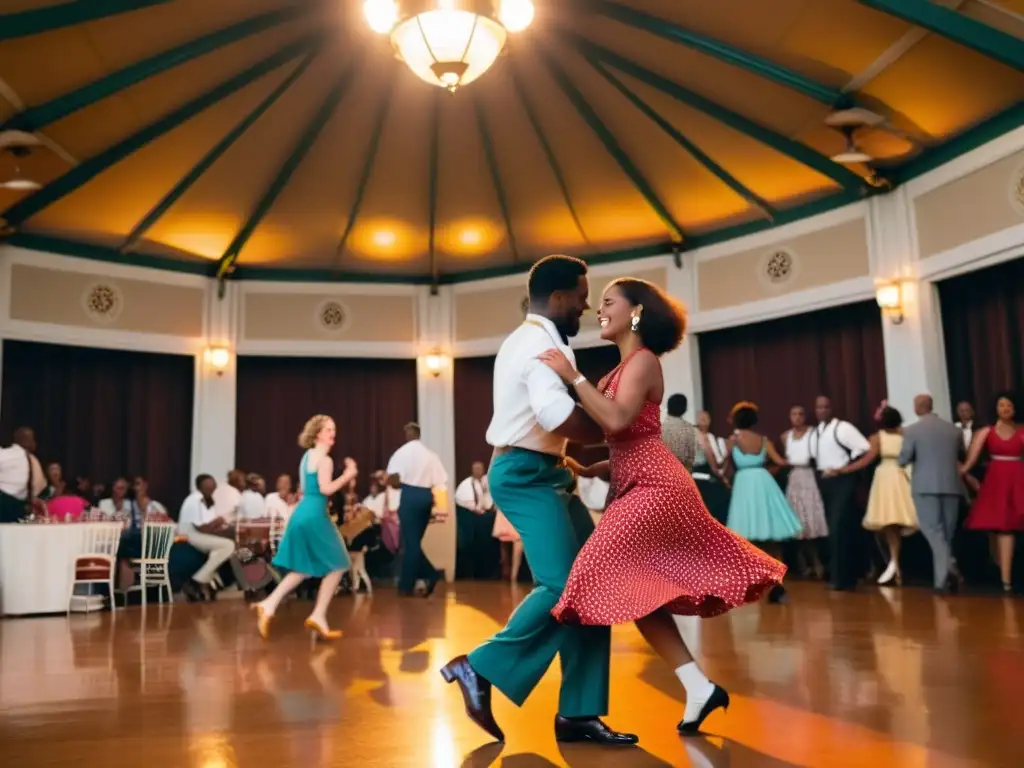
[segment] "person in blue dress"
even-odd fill
[[[735,431],[727,443],[725,465],[731,464],[734,471],[733,486],[727,518],[727,527],[756,545],[768,554],[781,560],[781,542],[795,538],[801,534],[802,526],[773,475],[766,466],[769,460],[778,467],[784,467],[788,464],[777,451],[771,440],[753,430],[758,421],[758,407],[753,403],[744,401],[735,405],[729,417]],[[783,602],[785,595],[785,589],[779,584],[769,594],[769,602]]]
[[[359,470],[351,457],[344,460],[344,472],[333,480],[333,462],[329,453],[335,442],[336,424],[329,416],[315,415],[306,422],[298,441],[300,446],[307,449],[300,463],[299,474],[302,497],[290,518],[272,564],[288,572],[270,596],[255,605],[259,634],[267,640],[271,622],[281,601],[308,578],[322,578],[313,611],[304,622],[317,638],[336,639],[343,633],[329,628],[326,612],[343,574],[351,565],[339,532],[328,515],[328,499],[356,478]]]

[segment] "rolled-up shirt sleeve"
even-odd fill
[[[538,423],[545,431],[553,432],[568,420],[575,408],[575,404],[562,381],[556,373],[538,360],[534,359],[527,363],[523,375],[527,386],[530,405]]]
[[[839,442],[849,450],[853,460],[870,451],[870,443],[860,431],[853,425],[848,422],[842,421],[837,425],[836,432],[836,436]]]

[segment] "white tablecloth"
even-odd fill
[[[58,613],[66,613],[73,577],[73,564],[75,557],[82,553],[83,542],[86,530],[99,526],[111,527],[122,530],[121,523],[74,523],[68,524],[0,524],[0,615],[16,615]]]

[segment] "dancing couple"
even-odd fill
[[[264,601],[252,605],[257,614],[257,628],[264,640],[269,639],[270,625],[282,600],[309,578],[321,578],[313,611],[303,624],[317,639],[334,640],[342,636],[341,630],[330,630],[327,618],[327,608],[339,585],[343,573],[350,568],[351,562],[338,530],[328,515],[328,499],[355,480],[359,472],[354,460],[346,457],[342,474],[333,480],[333,461],[329,454],[336,437],[336,424],[329,416],[315,415],[307,421],[298,439],[299,445],[307,450],[300,461],[299,474],[302,498],[291,515],[273,562],[274,566],[288,571],[272,593]]]
[[[782,580],[786,568],[712,519],[689,475],[661,440],[660,406],[665,389],[659,357],[680,345],[685,329],[685,310],[651,283],[629,277],[614,281],[605,289],[598,314],[602,338],[618,344],[622,362],[595,386],[577,371],[568,339],[579,332],[581,315],[588,307],[589,287],[585,262],[566,256],[550,256],[536,263],[528,276],[530,314],[499,348],[494,371],[494,414],[486,439],[495,448],[488,480],[493,499],[519,533],[537,585],[512,614],[505,628],[467,655],[454,658],[441,671],[446,682],[459,682],[469,717],[499,742],[505,738],[491,711],[491,688],[495,687],[521,706],[559,653],[563,676],[555,732],[557,740],[619,745],[638,743],[636,735],[615,732],[600,720],[608,712],[610,625],[633,621],[653,649],[672,667],[686,691],[686,709],[677,730],[694,734],[712,711],[729,705],[728,693],[704,676],[680,636],[672,615],[714,616],[756,600]],[[608,479],[610,501],[597,529],[583,503],[568,491],[574,475]],[[567,441],[585,443],[608,442],[611,459],[585,468],[564,457]],[[568,385],[577,392],[579,408],[568,393]]]

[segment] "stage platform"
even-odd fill
[[[292,600],[283,607],[267,644],[256,635],[253,615],[241,601],[139,608],[109,613],[0,621],[0,766],[18,768],[73,765],[118,768],[342,767],[429,768],[500,765],[518,768],[632,766],[883,768],[1024,767],[1024,739],[1019,735],[1024,697],[1024,602],[1000,597],[938,597],[923,589],[864,589],[860,594],[832,593],[820,584],[794,583],[789,605],[757,605],[708,621],[682,620],[683,631],[709,674],[732,692],[732,708],[706,721],[707,738],[682,739],[674,731],[683,709],[681,687],[631,625],[613,630],[611,726],[640,734],[640,748],[616,749],[555,743],[552,727],[560,674],[556,663],[523,709],[518,709],[496,693],[495,715],[507,734],[506,746],[488,745],[486,736],[465,718],[457,689],[445,685],[436,670],[450,657],[469,649],[500,627],[521,595],[502,583],[469,583],[441,588],[429,599],[399,599],[392,590],[334,600],[330,617],[347,635],[331,646],[313,645],[301,624],[312,604]]]

